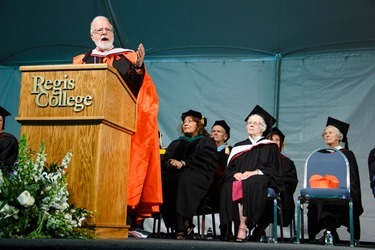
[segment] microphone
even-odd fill
[[[86,53],[84,57],[83,56],[82,62],[85,63],[90,56],[92,51],[91,49],[87,52]]]

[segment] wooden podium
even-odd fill
[[[43,140],[45,141],[47,158],[48,163],[56,162],[60,163],[70,149],[74,154],[68,166],[68,180],[69,203],[95,212],[95,216],[87,220],[89,224],[95,227],[95,233],[100,238],[127,238],[129,225],[126,225],[128,188],[128,173],[130,153],[130,140],[136,129],[136,114],[137,107],[136,100],[116,70],[107,64],[88,64],[82,65],[24,66],[20,67],[22,74],[19,111],[17,120],[21,125],[21,135],[25,134],[32,149],[37,152]]]

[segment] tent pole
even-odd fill
[[[280,53],[277,53],[275,56],[276,61],[275,70],[275,83],[274,102],[274,113],[276,121],[276,126],[278,126],[279,122],[279,110],[280,92],[280,88],[281,62],[281,57],[282,57]]]
[[[106,0],[105,0],[105,4],[107,8],[108,12],[109,18],[111,21],[113,26],[114,32],[114,34],[117,39],[120,48],[124,48],[124,45],[118,31],[119,29],[116,27],[118,26],[117,19],[114,13],[115,13],[111,4],[110,1]]]

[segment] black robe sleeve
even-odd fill
[[[281,159],[282,171],[282,176],[281,176],[283,184],[280,191],[281,195],[283,212],[283,222],[284,226],[288,226],[294,216],[295,210],[294,194],[298,183],[297,171],[294,163],[291,159],[282,155]]]
[[[11,134],[3,132],[0,136],[0,167],[4,166],[8,167],[12,167],[15,162],[16,162],[18,155],[18,140]]]
[[[353,200],[353,205],[354,217],[358,217],[362,214],[364,210],[363,209],[361,195],[361,190],[360,179],[357,161],[355,156],[353,152],[349,150],[343,149],[342,152],[347,158],[349,163],[350,171],[350,190],[351,196]]]
[[[375,147],[374,150],[373,148],[369,154],[368,161],[369,174],[370,184],[371,189],[373,193],[375,199]]]
[[[119,60],[115,59],[112,66],[117,70],[131,91],[133,95],[137,98],[140,89],[142,85],[145,74],[145,69],[144,63],[140,68],[136,68],[125,56],[120,54],[119,56]],[[101,63],[103,59],[99,57],[88,56],[85,60],[83,60],[86,64]]]

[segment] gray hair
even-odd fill
[[[263,116],[262,116],[258,114],[253,114],[251,115],[250,115],[247,121],[251,118],[250,117],[254,116],[255,115],[259,116],[261,118],[262,132],[263,133],[265,132],[267,128],[267,124],[266,124],[264,119]]]
[[[336,133],[336,134],[338,138],[339,142],[341,142],[343,138],[343,135],[338,128],[332,125],[327,125],[322,134],[323,139],[324,137],[324,133],[326,130],[326,129],[330,127],[333,128]]]
[[[90,24],[90,35],[93,34],[94,30],[92,26],[93,26],[93,23],[99,19],[106,19],[111,26],[112,26],[111,22],[110,21],[107,17],[103,16],[96,16],[92,21]]]

